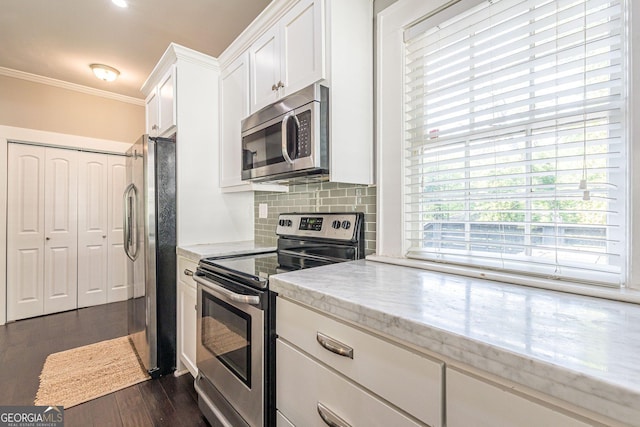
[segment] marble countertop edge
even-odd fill
[[[287,281],[285,277],[275,275],[270,282],[271,288],[283,296],[308,305],[318,310],[349,321],[373,331],[379,331],[389,336],[450,360],[481,370],[567,402],[624,423],[631,419],[640,420],[640,408],[637,404],[640,400],[640,389],[629,384],[616,383],[584,372],[574,370],[545,359],[520,354],[510,349],[486,343],[479,339],[465,336],[397,315],[392,314],[331,295]]]
[[[276,250],[275,246],[261,244],[252,240],[240,241],[183,245],[176,246],[176,254],[197,263],[204,258],[216,256],[238,255],[271,252]]]

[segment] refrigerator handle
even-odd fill
[[[137,238],[132,231],[132,223],[135,223],[135,210],[137,199],[137,190],[134,184],[132,182],[125,190],[123,196],[124,200],[123,207],[123,217],[124,246],[125,252],[129,259],[133,261],[137,260],[138,250],[138,245]],[[133,198],[131,197],[131,193],[133,193]],[[136,249],[132,252],[132,248]]]

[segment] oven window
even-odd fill
[[[251,384],[251,363],[250,359],[251,345],[251,319],[250,315],[203,291],[202,321],[202,345],[206,348],[234,374],[250,388]]]

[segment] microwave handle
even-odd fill
[[[283,157],[287,163],[292,164],[294,163],[290,157],[288,151],[287,143],[288,141],[288,137],[287,126],[289,119],[293,118],[298,129],[300,125],[299,121],[294,111],[291,111],[285,115],[282,121],[282,144],[281,148]]]

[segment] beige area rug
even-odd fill
[[[50,406],[61,405],[68,408],[122,389],[149,379],[147,372],[143,369],[128,337],[121,337],[49,355],[46,360],[40,378],[40,383],[34,404]]]

